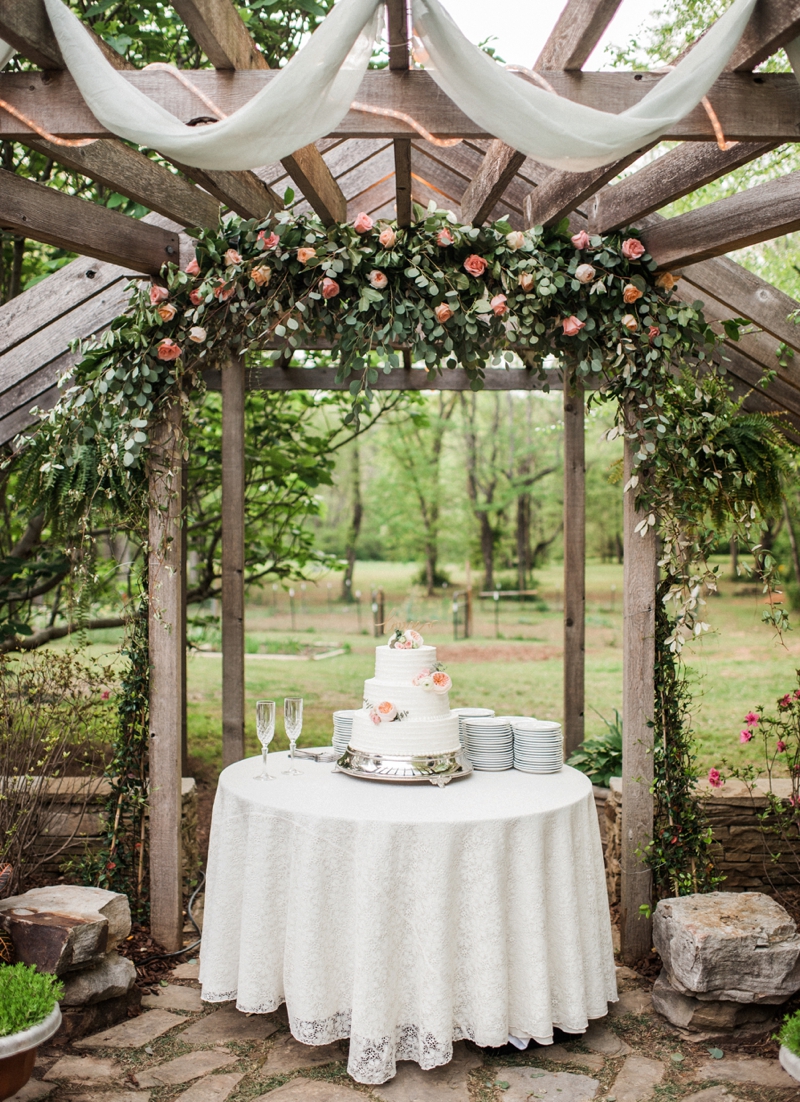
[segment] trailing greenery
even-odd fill
[[[13,965],[0,966],[0,1036],[7,1036],[27,1030],[40,1023],[52,1012],[57,1002],[63,996],[63,985],[55,975],[37,972],[36,966],[18,963]]]
[[[579,748],[569,759],[567,764],[579,770],[591,778],[593,784],[607,788],[612,777],[620,777],[622,770],[622,757],[623,721],[619,711],[614,709],[614,721],[600,716],[607,729],[601,736],[585,739]]]
[[[779,1042],[795,1055],[800,1057],[800,1010],[796,1010],[793,1014],[787,1016],[782,1023],[778,1036]]]

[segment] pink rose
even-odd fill
[[[580,283],[589,283],[595,278],[596,272],[595,268],[589,264],[581,264],[576,268],[575,277]]]
[[[508,246],[512,251],[516,251],[524,246],[525,242],[525,236],[523,232],[519,231],[512,231],[506,235],[506,241]]]
[[[263,249],[270,249],[275,247],[279,244],[280,239],[276,233],[270,232],[268,235],[266,230],[259,231],[257,238],[257,244],[260,243]]]
[[[427,668],[422,668],[413,680],[411,684],[419,685],[421,681],[430,676],[430,670]]]
[[[334,279],[327,277],[321,281],[321,293],[324,299],[330,299],[337,296],[340,292],[340,286]]]
[[[754,736],[754,734],[751,730],[745,729],[740,732],[740,743],[744,744],[750,742]]]
[[[640,240],[633,238],[628,238],[623,241],[621,250],[624,257],[629,260],[634,261],[638,260],[646,251],[645,247]]]
[[[757,725],[759,721],[759,715],[751,711],[745,716],[744,721],[746,725],[751,727]]]
[[[181,349],[175,342],[168,338],[160,342],[157,348],[157,355],[160,360],[165,361],[173,361],[180,357],[182,353]]]
[[[397,233],[390,227],[385,227],[381,232],[379,236],[379,243],[385,248],[392,248],[395,246],[397,239]]]
[[[476,254],[471,254],[464,262],[463,266],[469,275],[477,278],[483,275],[487,265],[487,261]]]
[[[297,249],[297,258],[301,263],[305,265],[317,255],[315,249],[311,247],[302,247]]]
[[[717,769],[711,768],[708,772],[708,781],[711,786],[717,788],[721,787],[724,783],[720,773]]]
[[[432,674],[432,687],[434,692],[441,694],[448,692],[452,686],[452,682],[450,677],[445,671],[437,671]]]
[[[227,266],[234,266],[242,264],[242,258],[238,251],[230,247],[224,254],[224,261]]]
[[[419,648],[423,643],[423,638],[420,633],[413,629],[407,629],[404,633],[405,638],[411,643],[413,648]]]
[[[370,712],[370,720],[376,725],[380,725],[381,721],[380,715],[376,712]]]
[[[388,284],[388,278],[381,270],[372,270],[368,276],[368,281],[373,288],[380,290],[384,289]]]
[[[638,320],[633,314],[625,314],[621,319],[621,324],[631,332],[635,332],[638,328]]]
[[[438,322],[443,325],[452,317],[454,312],[447,303],[442,303],[434,308],[434,314]]]
[[[151,305],[155,306],[166,301],[169,297],[169,290],[166,288],[155,284],[151,284],[149,295]]]
[[[786,751],[788,747],[786,743],[782,740],[778,740],[776,747],[777,752],[781,753]]]
[[[585,326],[585,322],[581,321],[574,315],[562,320],[562,324],[564,335],[569,336],[576,336]]]
[[[492,312],[496,317],[501,317],[507,313],[507,297],[503,294],[496,294],[490,301]]]
[[[224,302],[229,300],[235,292],[235,285],[233,284],[226,286],[224,281],[220,280],[214,290],[213,294],[219,301]]]
[[[410,641],[406,639],[402,639],[395,643],[395,649],[406,650],[413,649],[413,645]]]
[[[534,277],[530,272],[522,272],[519,276],[518,282],[521,289],[526,293],[532,290],[535,282]]]
[[[381,701],[376,707],[376,711],[378,714],[381,722],[392,722],[397,716],[397,707],[389,701]]]
[[[453,244],[455,239],[451,231],[446,228],[442,228],[437,232],[436,239],[437,244],[441,247],[446,247]]]
[[[157,311],[162,321],[167,322],[171,321],[175,316],[177,312],[175,306],[170,303],[163,303],[157,307]]]
[[[205,341],[207,337],[207,332],[203,327],[195,326],[190,328],[188,336],[191,341],[195,343],[201,343]]]
[[[200,268],[196,257],[193,257],[191,261],[187,265],[185,269],[185,273],[190,275],[195,276],[200,274]]]
[[[651,342],[660,335],[660,328],[656,325],[650,326],[648,331],[649,341]]]
[[[259,287],[264,286],[269,283],[272,274],[272,270],[266,263],[255,267],[250,271],[250,276],[254,283]]]
[[[590,238],[588,234],[585,230],[582,230],[571,237],[571,241],[575,248],[581,250],[588,248],[590,243]]]
[[[356,217],[353,223],[353,227],[357,233],[362,234],[369,232],[373,227],[374,224],[372,219],[364,212],[360,212]]]
[[[203,295],[201,291],[196,289],[190,293],[189,297],[192,304],[196,306],[200,305],[203,300]]]

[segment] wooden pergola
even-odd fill
[[[738,342],[723,341],[727,372],[746,408],[780,412],[785,433],[800,440],[800,368],[777,359],[778,342],[800,353],[800,331],[788,317],[800,304],[723,254],[800,229],[800,173],[792,173],[666,221],[656,211],[783,143],[800,141],[800,86],[792,74],[754,73],[755,67],[800,34],[800,0],[759,0],[745,35],[708,96],[728,142],[719,143],[710,114],[700,106],[663,137],[681,144],[617,182],[610,182],[647,150],[591,173],[565,173],[534,162],[477,127],[422,71],[411,69],[407,0],[389,0],[389,70],[367,72],[358,99],[397,116],[350,111],[334,133],[278,163],[253,171],[204,171],[179,164],[175,173],[105,132],[86,106],[65,66],[41,0],[0,0],[0,35],[39,71],[0,74],[0,99],[56,138],[96,138],[95,144],[77,148],[46,141],[8,111],[0,109],[0,138],[19,142],[145,206],[152,212],[140,221],[0,170],[0,228],[77,252],[80,257],[0,308],[0,445],[6,446],[35,422],[30,407],[50,408],[58,399],[57,380],[75,361],[68,342],[99,333],[126,307],[129,276],[156,274],[166,261],[185,264],[193,252],[183,227],[214,227],[225,210],[262,219],[281,208],[280,194],[289,182],[300,198],[298,210],[314,210],[326,224],[353,218],[359,211],[410,225],[413,202],[452,210],[464,224],[504,218],[516,228],[553,224],[568,215],[572,229],[601,233],[634,225],[660,267],[682,275],[675,294],[690,302],[700,298],[715,328],[731,317],[749,318],[753,328]],[[182,926],[180,816],[182,746],[185,754],[185,560],[181,522],[183,507],[180,407],[173,403],[154,430],[150,464],[151,888],[153,934],[167,949],[180,948]],[[621,919],[623,957],[633,963],[651,948],[649,924],[639,916],[639,904],[650,901],[651,875],[637,852],[653,835],[652,740],[656,543],[652,529],[644,539],[633,531],[639,519],[629,494],[624,497],[624,734]],[[330,370],[283,367],[251,370],[237,357],[221,372],[209,373],[208,384],[223,391],[222,510],[223,761],[227,765],[244,755],[244,413],[246,389],[339,389]],[[564,392],[564,728],[567,753],[582,741],[584,730],[585,479],[583,390],[568,385]],[[582,68],[622,0],[569,0],[535,66],[559,95],[616,113],[636,103],[663,74],[634,72],[585,73]],[[230,0],[173,0],[173,6],[212,66],[191,73],[192,82],[228,113],[248,100],[273,76]],[[160,71],[137,71],[106,46],[105,53],[130,81],[187,123],[202,112],[192,91]],[[377,389],[468,389],[460,369],[432,381],[406,357],[406,368],[381,377]],[[527,369],[486,370],[489,390],[532,390],[542,385]],[[446,147],[420,137],[409,116],[437,138],[460,138],[460,144]],[[633,463],[626,448],[626,479]]]

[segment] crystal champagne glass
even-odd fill
[[[297,776],[302,775],[303,771],[296,768],[294,756],[296,747],[296,743],[302,730],[303,698],[284,698],[284,721],[286,733],[290,743],[290,765],[288,769],[284,770],[284,774]]]
[[[268,747],[274,735],[276,718],[276,703],[272,700],[261,700],[256,702],[256,728],[257,736],[262,747],[262,759],[263,767],[262,772],[255,778],[264,781],[274,779],[268,772],[267,766],[268,756]]]

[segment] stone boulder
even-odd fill
[[[131,923],[129,904],[126,895],[91,887],[60,885],[34,889],[23,894],[0,900],[0,926],[8,932],[13,942],[17,959],[29,964],[36,964],[39,971],[60,974],[98,964],[130,933]]]
[[[60,1001],[62,1006],[86,1006],[127,994],[136,979],[136,969],[131,961],[113,952],[105,957],[101,963],[83,970],[66,974],[64,982],[64,996]]]
[[[773,1005],[702,999],[678,991],[669,982],[663,970],[657,978],[652,991],[652,1002],[655,1010],[678,1028],[713,1034],[720,1033],[733,1033],[745,1025],[762,1024],[765,1032],[770,1030],[775,1024]]]
[[[653,942],[663,962],[666,980],[675,991],[702,1001],[780,1004],[800,989],[800,940],[795,923],[783,907],[765,894],[716,892],[661,900],[654,911]]]

